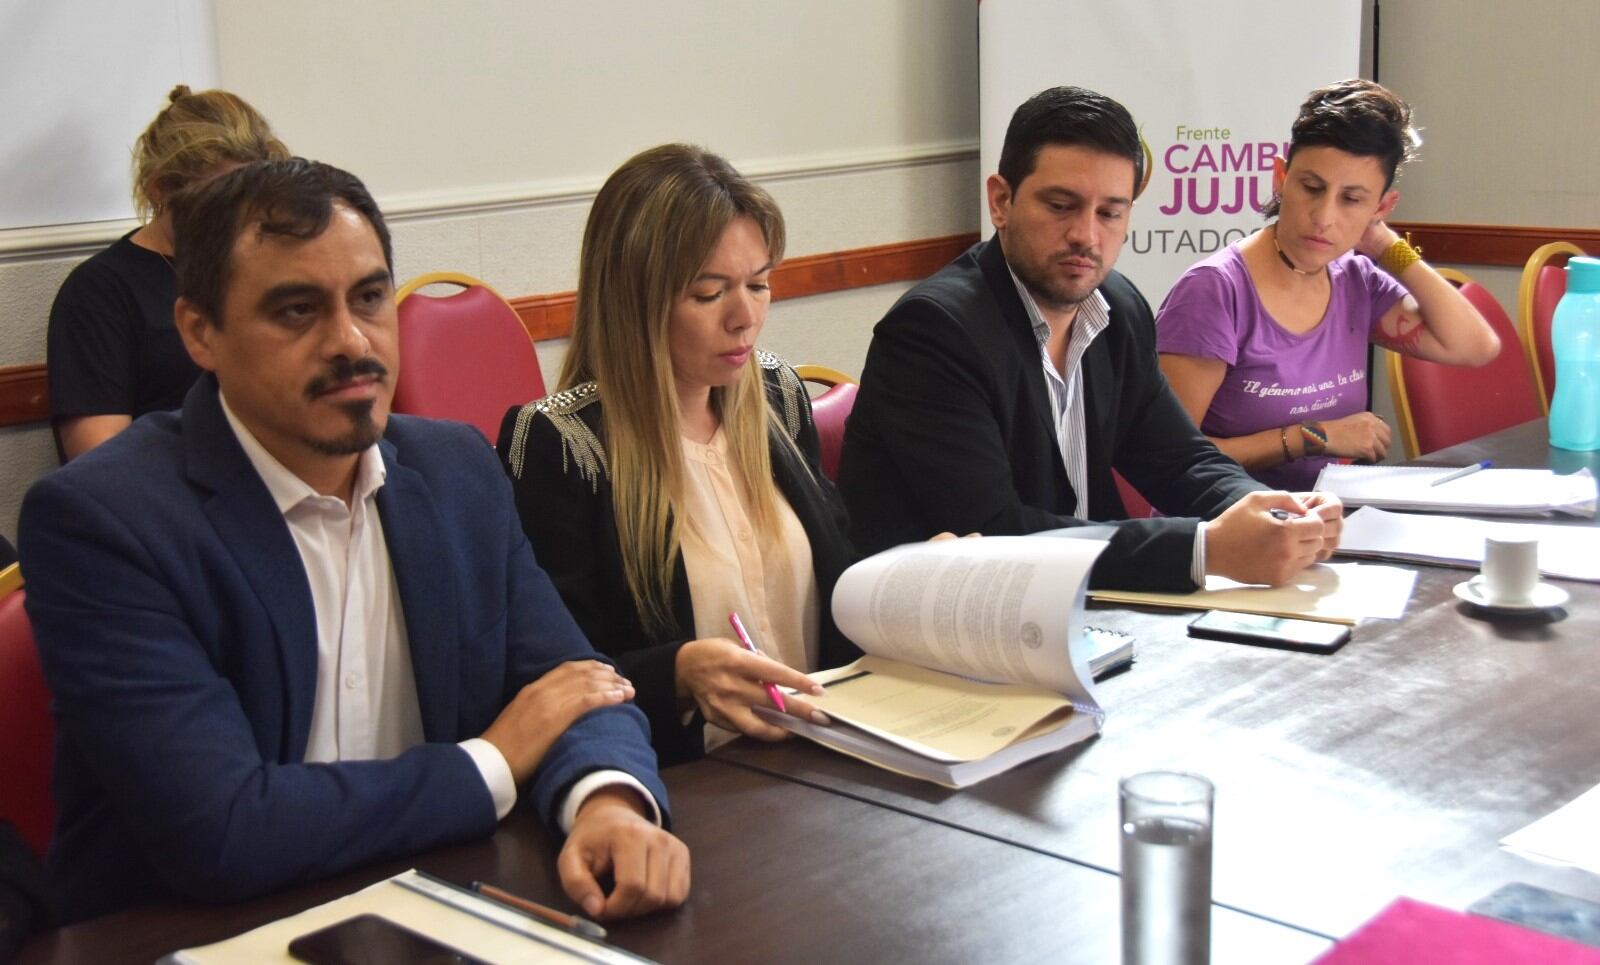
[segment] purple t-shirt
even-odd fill
[[[1199,428],[1213,437],[1233,437],[1307,421],[1325,421],[1364,411],[1367,400],[1366,345],[1378,321],[1407,291],[1365,257],[1351,252],[1328,265],[1332,293],[1322,321],[1306,334],[1294,334],[1281,327],[1265,310],[1236,244],[1192,266],[1172,287],[1157,316],[1158,352],[1222,360],[1229,367]],[[1304,458],[1253,473],[1262,483],[1289,491],[1309,490],[1328,457]]]

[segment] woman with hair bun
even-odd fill
[[[47,347],[52,423],[63,462],[101,444],[145,413],[178,408],[199,371],[183,347],[172,320],[176,291],[169,199],[184,188],[254,160],[285,159],[290,154],[258,112],[238,96],[221,90],[194,92],[180,84],[169,93],[168,102],[133,147],[133,200],[142,225],[75,268],[58,291],[49,319]]]
[[[1406,102],[1376,83],[1353,78],[1311,92],[1294,123],[1287,157],[1275,162],[1274,196],[1264,213],[1274,221],[1262,230],[1195,265],[1172,287],[1156,319],[1161,369],[1192,418],[1217,446],[1265,484],[1290,491],[1310,490],[1322,466],[1339,457],[1375,462],[1383,460],[1391,443],[1391,428],[1368,409],[1367,343],[1444,364],[1482,366],[1496,358],[1500,341],[1477,311],[1386,223],[1400,196],[1391,188],[1398,170],[1420,143]]]

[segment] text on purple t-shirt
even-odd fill
[[[1351,252],[1328,265],[1331,293],[1322,322],[1305,334],[1295,334],[1281,327],[1264,309],[1237,245],[1230,246],[1192,266],[1169,291],[1157,316],[1158,352],[1221,360],[1229,366],[1199,428],[1212,437],[1233,437],[1309,421],[1326,421],[1363,411],[1367,405],[1366,346],[1378,321],[1407,291],[1366,257]],[[1308,457],[1253,473],[1268,486],[1294,491],[1309,490],[1328,457]]]

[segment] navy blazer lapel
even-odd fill
[[[447,543],[434,499],[422,475],[400,463],[395,446],[387,438],[379,443],[388,474],[376,497],[387,547],[401,601],[425,737],[432,743],[458,740],[460,650],[454,568],[446,551]]]
[[[206,516],[240,568],[275,628],[284,683],[280,760],[300,761],[307,743],[315,693],[318,652],[315,613],[304,566],[289,530],[266,486],[252,466],[222,412],[215,376],[207,374],[188,393],[182,413],[188,479],[211,494],[203,503]]]
[[[1022,378],[1033,409],[1053,441],[1057,435],[1048,388],[1045,381],[1038,341],[1005,257],[997,234],[985,243],[978,255],[979,264],[989,288],[999,308],[1004,329],[1017,346],[1022,362]]]

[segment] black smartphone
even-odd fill
[[[298,937],[290,943],[288,951],[293,958],[316,965],[490,965],[483,961],[375,914],[363,914]]]
[[[1218,610],[1212,610],[1189,622],[1188,631],[1190,636],[1272,647],[1321,653],[1333,653],[1350,640],[1350,627],[1341,624]]]

